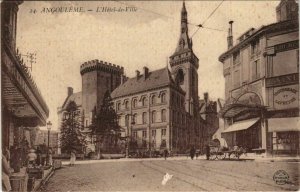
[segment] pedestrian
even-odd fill
[[[2,154],[2,190],[5,191],[11,191],[11,189],[12,191],[9,177],[11,173],[11,172],[9,164],[5,155]]]
[[[192,160],[193,160],[193,159],[195,155],[195,150],[194,146],[193,146],[190,151],[190,156]]]
[[[10,156],[10,151],[7,146],[6,148],[5,146],[5,154],[4,154],[8,162],[9,165],[10,163],[10,162],[11,156],[10,158],[11,154]]]
[[[42,157],[41,158],[42,153],[39,146],[38,145],[36,152],[37,157],[36,162],[36,163],[38,166],[41,165],[42,161],[41,159]]]
[[[166,148],[164,151],[164,155],[165,161],[167,158],[168,154],[168,150]]]
[[[209,160],[210,156],[210,147],[207,143],[206,148],[206,159]]]
[[[75,165],[76,157],[75,153],[72,149],[70,157],[70,166],[74,166]]]
[[[195,155],[196,155],[196,159],[198,159],[199,154],[199,150],[196,150]]]

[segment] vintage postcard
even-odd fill
[[[2,191],[223,191],[299,191],[300,133],[299,100],[299,0],[251,1],[236,1],[226,0],[204,1],[40,1],[2,0],[1,5],[1,97]]]

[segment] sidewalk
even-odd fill
[[[300,157],[265,157],[261,155],[247,154],[247,156],[243,155],[240,158],[240,160],[246,160],[262,162],[300,162]],[[91,160],[76,160],[75,167],[77,163],[77,165],[84,164],[105,163],[110,162],[126,162],[145,161],[161,161],[165,159],[163,158],[122,158],[120,159],[111,159]],[[190,159],[190,157],[184,156],[179,156],[175,157],[168,157],[167,159],[168,161],[185,160]],[[206,160],[206,156],[202,155],[197,158],[198,159],[194,158],[194,160]],[[62,162],[62,166],[63,164],[64,166],[69,165],[69,161],[67,160]],[[227,161],[231,161],[228,158]],[[217,161],[221,161],[223,160],[219,160]]]
[[[51,167],[50,169],[46,170],[44,170],[44,174],[42,179],[39,179],[35,180],[35,182],[34,187],[32,191],[38,191],[49,179],[53,174],[54,173],[54,169]]]

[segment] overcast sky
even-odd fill
[[[122,2],[106,1],[74,2],[26,1],[19,6],[17,33],[17,45],[22,53],[33,52],[37,54],[36,64],[34,64],[32,73],[50,110],[49,120],[53,122],[53,129],[57,129],[57,107],[61,106],[67,95],[67,86],[73,87],[75,92],[81,91],[81,78],[79,70],[81,63],[91,60],[97,59],[124,66],[126,75],[130,77],[134,76],[136,70],[142,71],[143,66],[147,66],[152,71],[166,66],[168,57],[174,53],[178,41],[180,30],[180,14],[182,6],[182,1],[156,1],[140,2],[132,1]],[[227,49],[227,37],[228,21],[233,20],[234,39],[250,28],[258,28],[276,21],[276,13],[275,9],[280,1],[224,1],[214,14],[206,21],[204,26],[193,37],[193,49],[199,60],[199,96],[203,99],[203,93],[208,91],[211,99],[224,98],[224,79],[222,73],[222,65],[218,60],[219,55]],[[222,1],[185,1],[188,14],[188,22],[195,24],[203,23],[215,8],[219,5]],[[86,10],[91,9],[94,11],[81,13],[41,13],[43,8],[60,7],[71,6],[82,7]],[[124,8],[131,5],[138,7],[136,12],[96,12],[96,7]],[[190,36],[197,30],[197,26],[189,25],[189,32]],[[36,14],[29,13],[36,8]],[[218,30],[206,29],[213,28]]]

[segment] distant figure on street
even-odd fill
[[[206,159],[209,160],[210,156],[210,148],[208,144],[206,146]]]
[[[5,154],[6,159],[8,162],[8,164],[10,164],[10,160],[11,159],[10,155],[11,157],[10,152],[8,148],[9,147],[5,147],[4,156]]]
[[[42,150],[41,152],[40,147],[37,147],[36,153],[37,157],[36,163],[38,166],[41,165],[42,162],[41,157],[42,159],[41,154],[42,156]]]
[[[195,155],[196,155],[196,159],[198,159],[199,154],[199,150],[196,150]]]
[[[164,155],[165,161],[167,158],[168,154],[168,150],[166,148],[164,151]]]
[[[195,155],[195,150],[194,146],[193,146],[190,151],[190,156],[192,160],[193,160],[193,159]]]
[[[76,157],[75,152],[73,151],[71,151],[70,162],[70,166],[74,166],[75,165]]]

